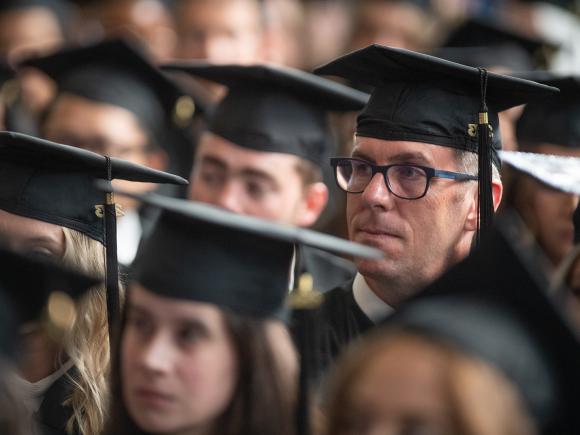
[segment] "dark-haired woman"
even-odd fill
[[[290,339],[283,325],[275,320],[249,318],[210,304],[160,296],[136,283],[131,286],[121,347],[120,377],[116,377],[115,389],[121,387],[124,405],[114,407],[115,433],[134,434],[156,433],[173,434],[277,434],[292,434],[293,371],[288,371],[284,356],[274,345],[291,347]]]
[[[137,258],[134,281],[128,287],[125,313],[120,337],[119,350],[113,369],[111,420],[106,434],[294,435],[297,358],[288,330],[278,315],[287,294],[293,248],[291,244],[245,232],[235,226],[241,217],[203,205],[202,210],[210,209],[232,223],[232,227],[177,213],[164,211],[156,228]]]

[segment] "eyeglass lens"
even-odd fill
[[[411,165],[392,165],[386,170],[385,181],[391,192],[397,196],[407,199],[415,199],[424,195],[427,187],[428,177],[424,169]],[[379,170],[374,170],[373,165],[359,160],[344,160],[337,165],[337,179],[339,186],[344,190],[351,193],[362,193],[371,181],[374,175]]]

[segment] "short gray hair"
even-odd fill
[[[463,150],[456,150],[456,156],[459,168],[459,171],[472,175],[478,175],[478,157],[477,153],[469,151]],[[492,180],[496,182],[501,182],[501,178],[499,170],[494,162],[492,165]]]

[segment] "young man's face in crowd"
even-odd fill
[[[327,190],[323,183],[316,183],[305,185],[304,179],[299,172],[300,158],[289,154],[258,151],[244,148],[211,133],[205,133],[201,140],[196,153],[195,164],[190,181],[190,199],[216,205],[236,213],[255,216],[278,222],[302,226],[309,226],[313,224],[326,204]]]

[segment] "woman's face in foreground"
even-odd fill
[[[207,429],[225,410],[231,401],[237,384],[237,360],[222,312],[214,305],[159,296],[134,282],[130,289],[127,310],[127,320],[122,339],[121,360],[121,373],[123,397],[130,416],[142,430],[155,433],[180,433],[196,429]]]

